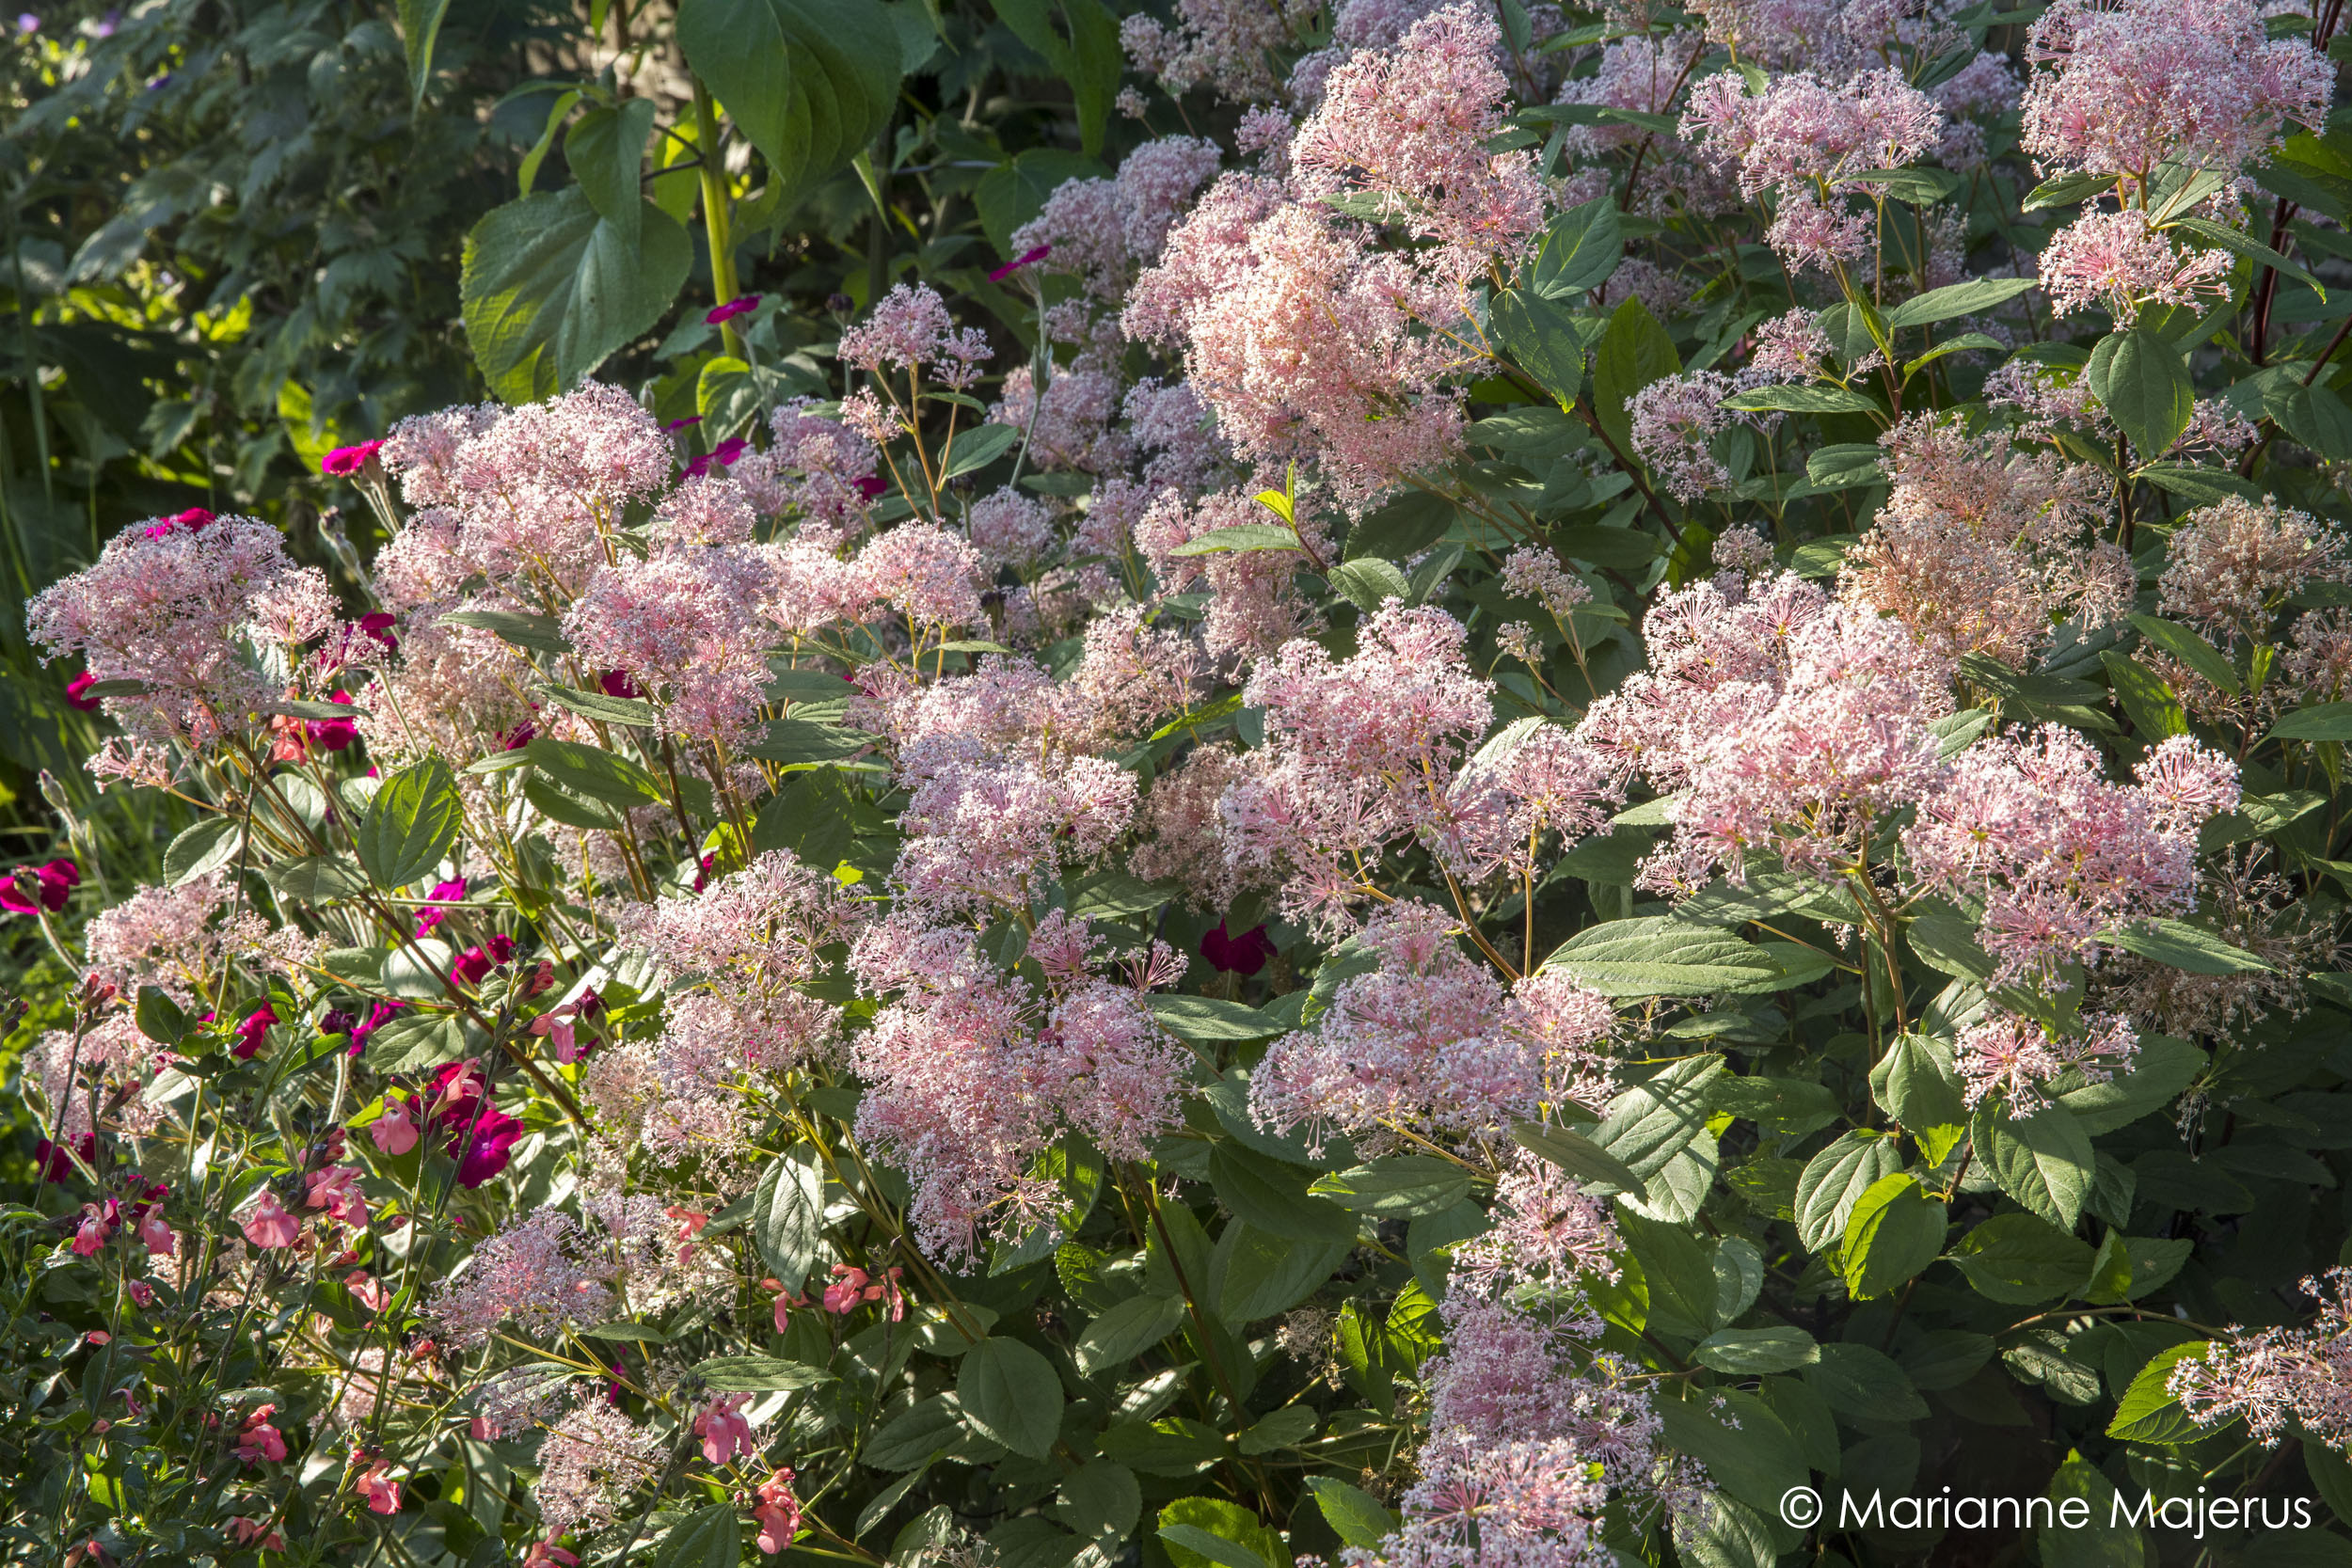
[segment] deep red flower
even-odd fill
[[[387,611],[373,611],[362,615],[358,623],[361,631],[381,644],[387,652],[398,651],[399,640],[393,629],[397,624],[397,617]]]
[[[0,908],[18,913],[32,913],[43,909],[53,912],[61,911],[80,879],[78,865],[71,859],[55,859],[40,866],[20,865],[0,887]]]
[[[1277,950],[1263,923],[1238,937],[1229,937],[1222,922],[1203,936],[1200,952],[1217,971],[1248,976],[1259,974]]]
[[[628,672],[623,669],[614,669],[603,673],[599,678],[599,688],[605,694],[617,698],[631,699],[641,696]]]
[[[339,448],[330,451],[322,462],[322,473],[330,476],[342,476],[358,472],[373,458],[385,443],[380,439],[353,446]]]
[[[506,962],[512,956],[516,945],[513,939],[503,934],[493,934],[485,945],[470,947],[453,965],[453,977],[466,984],[478,984],[494,968]]]

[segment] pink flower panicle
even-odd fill
[[[2214,1427],[2242,1417],[2255,1438],[2270,1448],[2298,1429],[2306,1438],[2340,1448],[2352,1440],[2352,1270],[2340,1267],[2301,1282],[2302,1292],[2319,1303],[2318,1316],[2307,1326],[2233,1328],[2227,1337],[2208,1342],[2202,1354],[2183,1357],[2172,1369],[2168,1386],[2200,1426]]]

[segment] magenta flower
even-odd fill
[[[728,437],[708,452],[695,457],[686,467],[684,477],[691,479],[707,474],[713,467],[724,468],[735,463],[748,448],[748,442],[743,437]]]
[[[95,711],[103,705],[102,700],[85,695],[89,688],[97,684],[97,678],[86,670],[68,683],[65,695],[70,705],[81,711]]]
[[[698,424],[701,420],[701,415],[693,415],[680,418],[664,423],[661,428],[665,433],[674,432]]]
[[[452,1140],[447,1150],[458,1163],[458,1184],[470,1189],[479,1186],[504,1171],[510,1160],[512,1147],[523,1133],[523,1124],[516,1118],[492,1108],[484,1108],[477,1118],[471,1118]]]
[[[381,644],[388,653],[397,651],[400,641],[394,630],[397,624],[397,617],[387,611],[373,611],[361,616],[358,624],[361,631]]]
[[[493,934],[485,944],[469,948],[453,966],[453,974],[460,982],[470,985],[479,983],[494,968],[504,963],[512,957],[516,945],[513,938],[501,934]]]
[[[206,508],[194,507],[157,521],[144,530],[144,536],[151,539],[160,539],[183,527],[190,532],[200,531],[217,520],[215,515]]]
[[[754,309],[759,304],[761,295],[752,294],[741,296],[718,306],[707,312],[706,318],[707,324],[717,325]]]
[[[241,1060],[249,1059],[257,1053],[264,1040],[270,1028],[279,1022],[273,1009],[265,1003],[239,1023],[232,1032],[239,1042],[232,1050],[232,1054]]]
[[[604,672],[599,678],[599,688],[605,694],[618,698],[634,699],[641,695],[628,670],[616,668]]]
[[[72,860],[56,859],[38,867],[19,866],[6,884],[0,884],[0,908],[18,913],[32,913],[44,909],[52,912],[59,911],[81,879],[78,866]]]
[[[339,752],[349,748],[358,738],[356,720],[346,718],[308,721],[307,727],[308,739],[314,745],[326,752]],[[349,692],[338,689],[332,694],[332,701],[348,705],[353,700]]]
[[[988,277],[991,282],[1001,281],[1012,274],[1045,259],[1052,251],[1052,245],[1039,245],[1027,250],[1012,261],[990,272]]]
[[[381,438],[353,446],[333,449],[321,463],[322,473],[328,476],[346,476],[360,471],[386,443]]]
[[[437,883],[429,895],[429,901],[438,906],[462,901],[467,892],[467,881],[462,878]],[[421,937],[430,935],[446,917],[446,910],[434,909],[421,911],[414,933]]]

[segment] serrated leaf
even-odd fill
[[[1955,317],[1985,312],[2038,286],[2033,277],[2000,278],[1981,277],[1931,290],[1898,305],[1885,315],[1886,325],[1893,330],[1929,325]]]
[[[803,1146],[787,1151],[771,1163],[755,1190],[751,1234],[762,1260],[787,1290],[798,1291],[823,1253],[823,1177],[814,1150]]]
[[[1608,922],[1586,928],[1554,950],[1542,963],[1542,972],[1564,974],[1584,988],[1611,997],[1689,996],[1763,993],[1786,989],[1785,972],[1773,957],[1723,929],[1662,915]]]
[[[713,1389],[723,1391],[756,1391],[805,1389],[833,1380],[825,1370],[793,1360],[769,1355],[726,1355],[708,1358],[693,1366],[692,1371]]]
[[[1978,1107],[1971,1130],[1978,1157],[1994,1176],[2001,1189],[2030,1211],[2064,1230],[2073,1229],[2092,1184],[2094,1161],[2089,1139],[2072,1115],[2061,1106],[2046,1105],[2030,1117],[2015,1117],[1999,1103],[1988,1100]]]
[[[652,329],[684,287],[693,249],[681,224],[649,201],[643,202],[636,242],[598,212],[576,184],[554,193],[535,193],[490,211],[474,225],[465,242],[460,292],[467,336],[486,383],[508,403],[525,403],[573,388],[630,341]]]
[[[446,857],[463,824],[463,801],[449,766],[438,758],[429,758],[408,766],[383,782],[361,819],[354,838],[358,858],[377,885],[388,889],[405,886],[422,878]]]
[[[2180,354],[2159,335],[2143,326],[2110,335],[2097,345],[2083,373],[2088,385],[2140,457],[2162,456],[2187,428],[2194,412],[2195,391]]]
[[[1301,550],[1300,540],[1295,530],[1279,524],[1239,524],[1214,530],[1168,551],[1171,556],[1187,557],[1228,551]]]
[[[165,850],[162,864],[165,886],[178,887],[227,865],[237,856],[244,843],[242,820],[234,816],[223,815],[203,818],[176,835]]]
[[[2108,935],[2107,940],[2127,952],[2192,974],[2221,975],[2270,972],[2272,966],[2255,955],[2229,943],[2205,929],[2176,919],[2142,919]]]
[[[1180,1297],[1146,1293],[1122,1300],[1097,1316],[1077,1340],[1073,1354],[1081,1370],[1091,1377],[1108,1368],[1124,1365],[1174,1332],[1185,1318],[1185,1306]]]
[[[1840,1240],[1856,1201],[1872,1184],[1898,1169],[1901,1158],[1893,1138],[1858,1131],[1848,1132],[1812,1157],[1799,1180],[1795,1200],[1800,1239],[1808,1250],[1818,1251]]]
[[[1712,1334],[1693,1348],[1691,1358],[1726,1375],[1745,1377],[1785,1371],[1819,1361],[1821,1348],[1811,1334],[1790,1324],[1751,1329],[1723,1329]]]
[[[601,691],[587,691],[558,685],[544,685],[538,689],[541,694],[555,705],[581,717],[604,723],[644,728],[656,727],[659,721],[653,705],[641,699],[616,697]]]

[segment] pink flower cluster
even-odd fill
[[[1177,1124],[1185,1056],[1152,1016],[1138,990],[1093,974],[1095,941],[1084,923],[1052,911],[1029,936],[1028,950],[1048,976],[1044,994],[992,963],[970,930],[925,925],[914,913],[895,913],[858,939],[852,962],[866,988],[892,999],[852,1044],[852,1064],[866,1085],[856,1130],[911,1175],[917,1190],[910,1212],[927,1250],[940,1256],[970,1256],[985,1228],[1018,1238],[1041,1226],[1053,1227],[1065,1202],[1058,1182],[1036,1170],[1038,1157],[1065,1130],[1081,1133],[1112,1159],[1142,1159],[1150,1140]],[[1181,972],[1161,949],[1146,958],[1146,981],[1164,982]]]
[[[2044,725],[2028,741],[2002,736],[1979,742],[1955,758],[1940,786],[1921,800],[1917,819],[1901,836],[1908,872],[1917,886],[1982,907],[1978,941],[1997,960],[2000,984],[2029,978],[2055,988],[2060,965],[2093,961],[2108,943],[2113,928],[2141,919],[2185,913],[2194,899],[2196,830],[2209,815],[2235,808],[2239,794],[2237,768],[2227,759],[2184,736],[2167,738],[2139,764],[2134,785],[2115,785],[2102,778],[2098,750],[2073,730]]]
[[[2339,1448],[2352,1440],[2352,1270],[2339,1267],[2301,1283],[2303,1293],[2320,1304],[2316,1319],[2307,1326],[2237,1328],[2174,1364],[2168,1386],[2194,1419],[2208,1428],[2243,1417],[2254,1437],[2271,1448],[2298,1427],[2303,1436]]]
[[[1405,901],[1370,920],[1352,945],[1374,967],[1343,982],[1311,1029],[1278,1039],[1251,1078],[1251,1112],[1258,1124],[1280,1132],[1302,1127],[1317,1145],[1334,1132],[1379,1139],[1404,1128],[1466,1141],[1494,1134],[1549,1101],[1606,1102],[1613,1067],[1600,1048],[1615,1021],[1606,1001],[1555,976],[1534,975],[1518,981],[1507,996],[1490,968],[1471,960],[1455,941],[1456,920],[1427,904]]]

